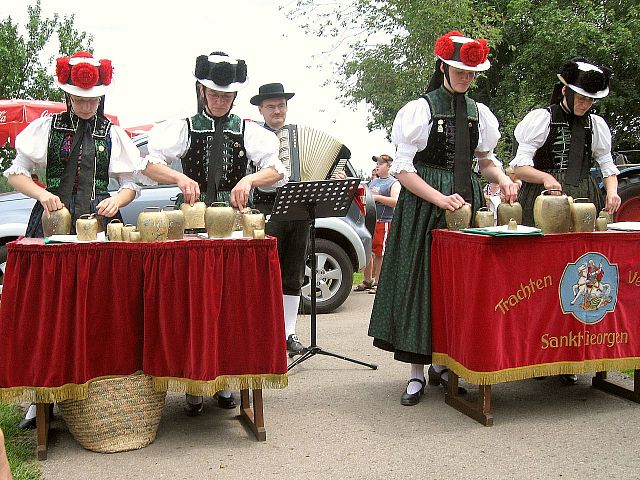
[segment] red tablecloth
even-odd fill
[[[189,240],[155,243],[135,243],[113,242],[82,244],[44,245],[41,239],[24,239],[10,244],[0,311],[0,399],[20,398],[44,402],[84,397],[88,382],[99,377],[126,375],[141,371],[154,377],[156,388],[210,394],[223,388],[279,388],[287,385],[281,281],[275,238],[261,240]]]
[[[640,233],[616,232],[572,233],[538,236],[496,237],[438,230],[433,233],[431,265],[432,275],[433,362],[447,365],[468,381],[479,384],[490,384],[542,375],[640,368]]]

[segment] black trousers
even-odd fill
[[[301,290],[304,280],[305,263],[307,252],[307,246],[309,234],[309,225],[308,221],[270,221],[266,223],[265,232],[266,234],[277,238],[277,245],[281,271],[281,276],[283,295],[289,295],[296,296],[300,295]],[[254,207],[266,215],[271,213],[272,205],[264,204],[258,204]]]

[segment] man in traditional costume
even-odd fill
[[[374,346],[393,352],[395,359],[411,364],[409,381],[401,397],[401,404],[410,406],[418,403],[425,389],[424,365],[431,363],[430,262],[431,230],[445,227],[445,210],[455,211],[466,203],[471,203],[474,212],[485,203],[479,179],[473,172],[472,161],[476,157],[482,174],[488,181],[498,183],[505,193],[506,202],[515,202],[518,188],[503,171],[493,152],[499,138],[498,121],[486,106],[467,97],[466,93],[478,72],[487,70],[490,66],[487,56],[489,49],[485,40],[474,40],[454,31],[439,38],[435,43],[436,67],[425,96],[409,102],[397,113],[392,130],[392,141],[397,147],[397,154],[390,173],[398,179],[402,186],[391,226],[369,328]],[[429,383],[446,385],[448,377],[445,367],[433,365],[429,371]]]
[[[269,221],[266,225],[266,233],[278,239],[278,254],[280,263],[283,298],[286,343],[288,352],[299,355],[305,349],[296,334],[296,326],[301,290],[304,281],[304,277],[307,243],[309,236],[309,223],[305,220],[297,221]],[[291,92],[285,92],[282,83],[269,83],[259,87],[258,94],[250,98],[250,103],[257,106],[264,120],[263,128],[276,133],[285,126],[288,107],[288,102],[295,94]],[[262,191],[258,189],[254,191],[254,206],[266,215],[271,214],[276,196],[275,191]]]
[[[611,153],[611,133],[605,121],[599,116],[591,112],[595,100],[606,97],[609,91],[610,70],[594,64],[583,58],[574,58],[562,64],[558,75],[560,82],[556,84],[549,107],[536,109],[527,114],[515,129],[514,134],[517,145],[517,153],[510,163],[519,179],[524,182],[518,198],[523,208],[523,224],[534,226],[533,207],[535,200],[543,190],[559,190],[574,198],[589,198],[599,212],[604,207],[611,215],[619,208],[621,200],[617,192],[619,170],[614,163]],[[589,171],[594,162],[600,167],[606,192],[604,202],[597,184]]]
[[[223,52],[214,52],[209,55],[201,55],[196,59],[195,72],[198,113],[186,119],[163,122],[152,129],[149,136],[149,153],[146,158],[149,163],[169,164],[177,160],[181,161],[183,172],[198,183],[200,192],[199,199],[209,204],[217,201],[228,202],[241,210],[247,206],[252,188],[285,184],[287,179],[285,168],[278,158],[279,142],[276,136],[255,122],[245,121],[230,112],[237,94],[248,82],[246,62],[239,59],[233,59]],[[203,396],[187,394],[187,414],[196,415],[203,410]],[[223,408],[235,408],[237,404],[229,390],[216,392],[218,405]],[[247,173],[252,169],[249,162],[258,169],[253,173]]]

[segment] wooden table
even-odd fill
[[[494,424],[491,409],[491,386],[497,383],[548,375],[596,373],[591,385],[640,403],[640,321],[640,232],[618,232],[569,233],[539,236],[495,237],[436,229],[433,233],[431,264],[433,349],[433,362],[449,366],[452,374],[446,398],[448,404],[487,426]],[[607,370],[634,370],[634,388],[629,390],[606,381]],[[479,387],[478,401],[473,404],[457,393],[458,376]]]
[[[197,395],[211,395],[222,389],[241,390],[241,418],[245,419],[258,440],[265,440],[262,388],[284,388],[287,384],[287,371],[280,272],[275,239],[253,240],[204,240],[192,235],[181,241],[150,243],[111,242],[55,245],[45,245],[41,239],[24,239],[8,244],[8,259],[0,312],[0,400],[37,402],[38,458],[46,459],[50,403],[85,397],[87,384],[96,378],[142,372],[152,376],[156,390],[185,392]]]

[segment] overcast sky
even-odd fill
[[[294,4],[294,0],[254,0],[214,1],[180,0],[172,3],[144,0],[112,0],[108,2],[89,0],[41,0],[43,15],[50,16],[55,12],[64,15],[75,14],[75,25],[78,30],[90,32],[94,37],[94,53],[97,57],[111,59],[115,67],[113,90],[107,95],[106,111],[119,116],[121,125],[128,126],[157,122],[169,118],[184,117],[195,113],[194,70],[196,56],[220,50],[247,62],[250,83],[239,94],[233,111],[244,118],[261,119],[257,107],[250,105],[249,100],[263,83],[282,82],[287,90],[297,94],[289,103],[288,122],[309,125],[333,135],[352,150],[353,164],[369,173],[373,167],[372,155],[396,153],[381,131],[369,133],[366,128],[366,110],[364,105],[355,112],[341,105],[334,87],[321,86],[332,72],[329,65],[320,72],[310,68],[312,55],[321,53],[329,46],[328,41],[306,35],[278,9],[279,4]],[[23,26],[27,16],[27,6],[36,2],[28,0],[4,0],[0,9],[1,19],[9,15]]]

